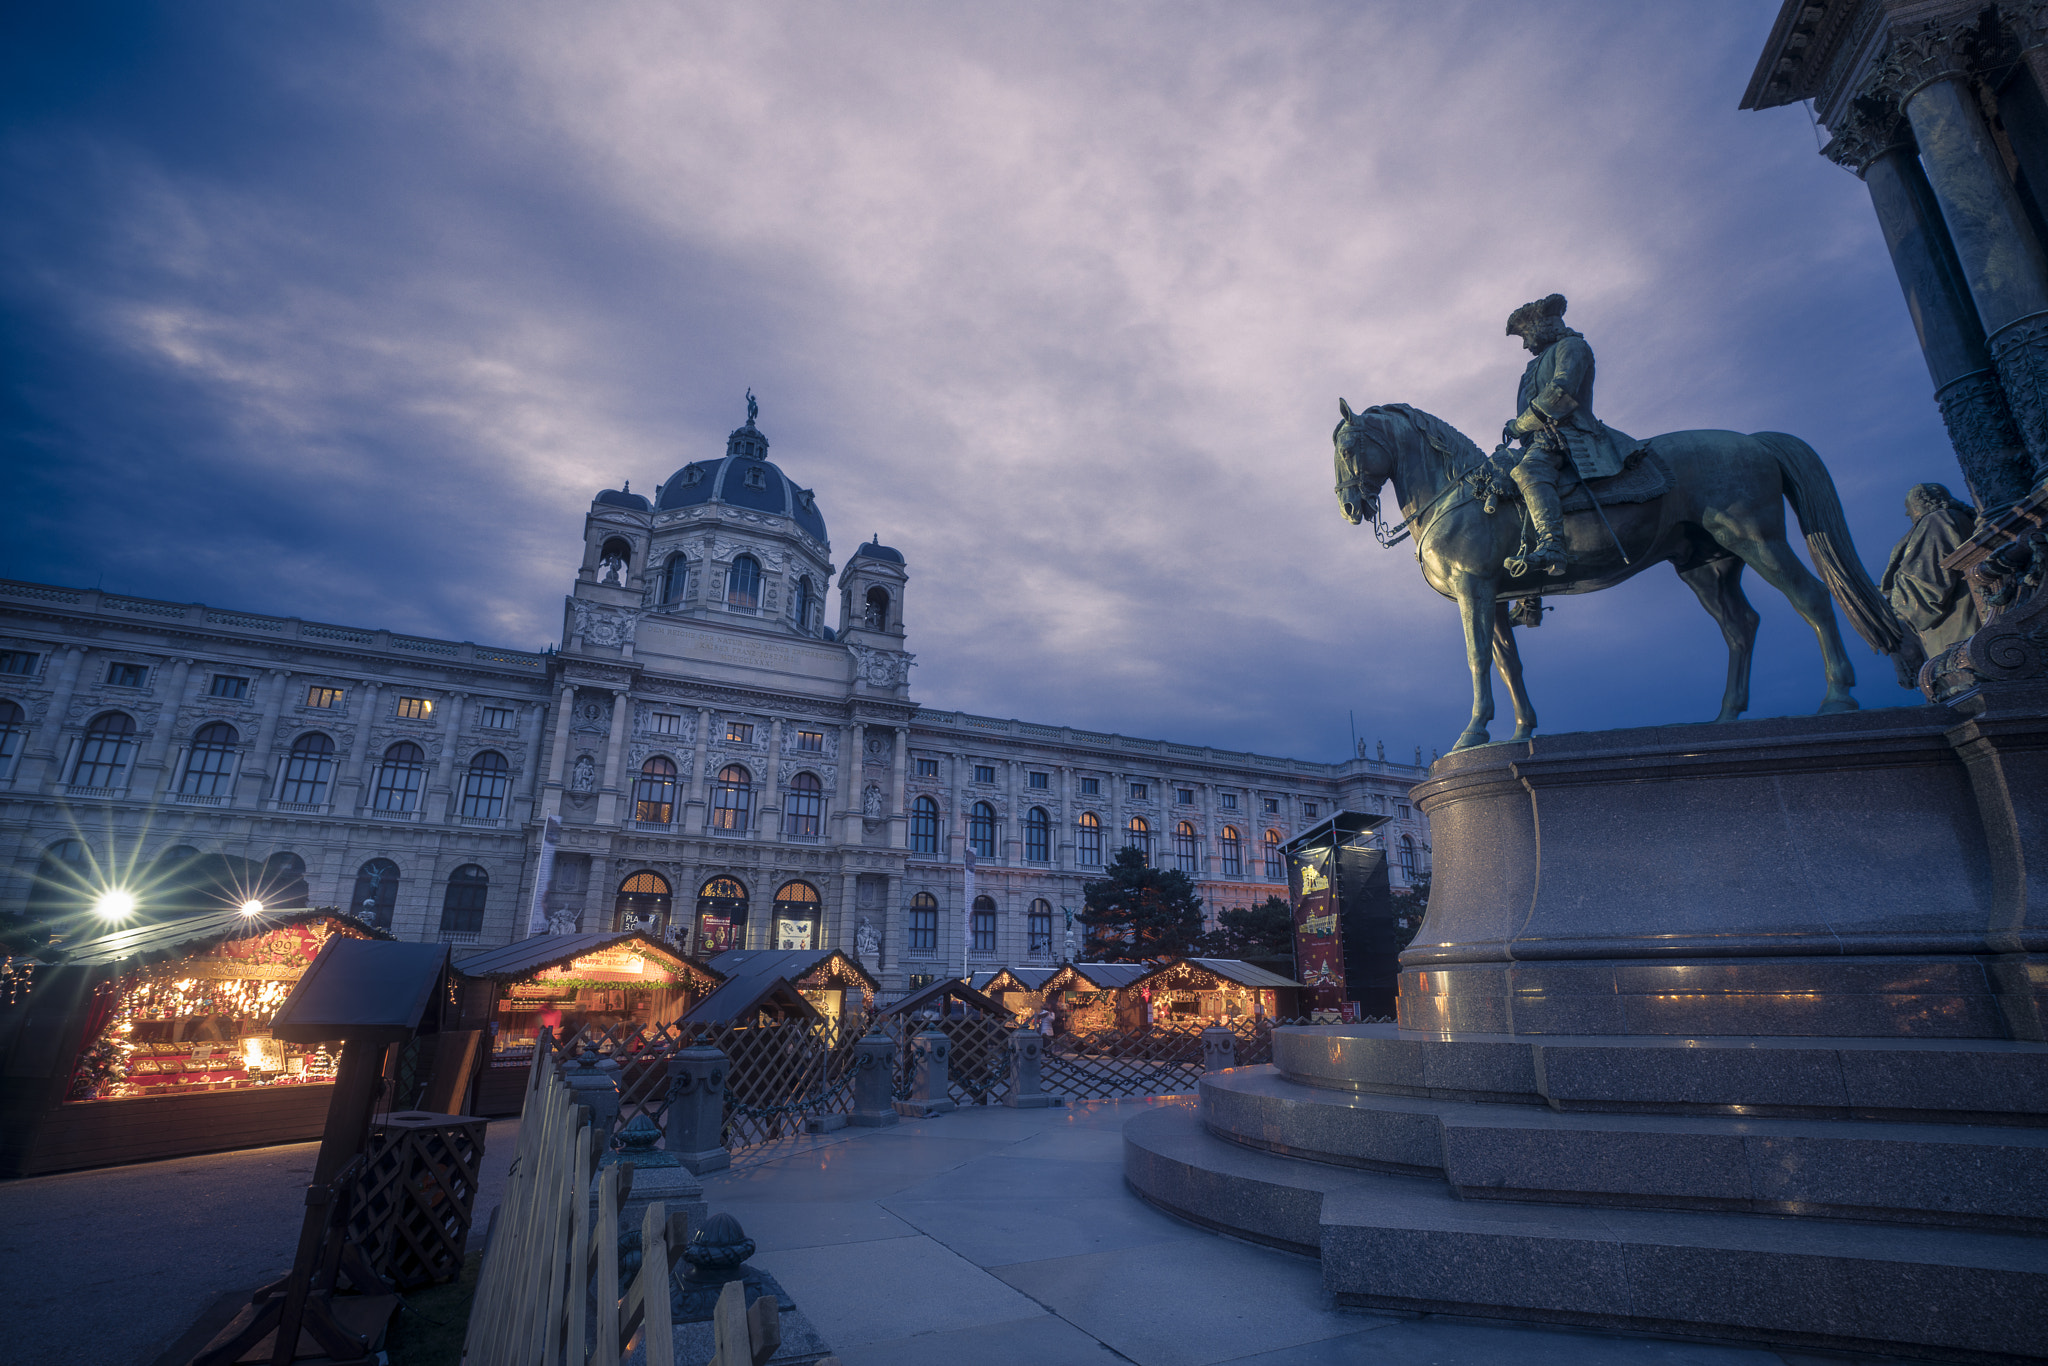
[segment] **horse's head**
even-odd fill
[[[1354,413],[1344,399],[1339,399],[1341,418],[1333,433],[1337,496],[1343,514],[1352,524],[1359,524],[1377,514],[1380,490],[1392,471],[1391,457],[1381,442],[1374,440],[1365,414]]]

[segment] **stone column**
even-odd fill
[[[72,646],[64,653],[61,663],[54,659],[49,667],[55,670],[55,687],[42,725],[37,732],[33,746],[24,757],[20,770],[26,780],[17,783],[22,791],[47,790],[50,785],[63,781],[64,775],[56,748],[67,723],[68,710],[88,651],[84,647]],[[34,771],[27,770],[26,765],[31,758],[40,764]]]
[[[566,685],[562,688],[558,701],[550,758],[554,775],[547,781],[538,818],[544,821],[549,816],[560,817],[564,790],[568,784],[570,757],[570,737],[574,706],[574,687]],[[537,753],[535,759],[537,769],[540,761]]]
[[[864,742],[864,725],[857,721],[842,727],[839,786],[841,795],[837,816],[839,841],[848,844],[859,844],[862,840],[862,758]]]
[[[630,711],[630,697],[626,690],[614,690],[612,711],[597,819],[601,825],[616,825],[620,818],[620,777],[624,761],[627,723]]]
[[[665,1146],[696,1176],[729,1167],[731,1155],[722,1143],[725,1090],[731,1066],[730,1058],[716,1047],[693,1047],[679,1051],[669,1059],[670,1101],[667,1117]]]
[[[1076,847],[1077,839],[1078,804],[1075,795],[1075,773],[1072,765],[1061,765],[1056,769],[1059,788],[1055,817],[1057,825],[1054,858],[1055,866],[1063,870],[1071,870],[1078,867]]]
[[[1035,1029],[1013,1029],[1009,1033],[1009,1087],[1002,1103],[1012,1108],[1046,1108],[1053,1099],[1043,1091],[1041,1076],[1043,1040]]]
[[[1837,128],[1824,153],[1865,182],[1899,280],[1959,465],[1980,508],[2007,506],[2025,491],[2029,462],[1992,362],[1974,300],[1903,116],[1889,105],[1873,110],[1867,102]]]
[[[849,1124],[861,1127],[884,1127],[898,1123],[901,1119],[892,1102],[894,1041],[885,1035],[876,1034],[862,1038],[854,1045],[855,1065],[853,1108],[848,1117]]]
[[[897,726],[895,737],[894,760],[889,807],[890,834],[889,847],[899,849],[907,848],[907,834],[906,787],[908,763],[908,725]]]
[[[366,771],[365,760],[371,737],[372,721],[381,684],[373,683],[367,685],[355,704],[355,723],[344,773],[336,784],[335,813],[349,813],[360,809],[367,804],[363,790],[366,785]]]
[[[1905,113],[1987,337],[1992,360],[2031,463],[2027,484],[2048,472],[2048,256],[2029,221],[1970,84],[1964,50],[1976,25],[1974,18],[1965,24],[1901,34],[1880,68],[1879,89],[1896,100]]]
[[[1201,1031],[1201,1041],[1205,1074],[1231,1068],[1236,1065],[1235,1056],[1236,1036],[1232,1030],[1219,1026],[1211,1026]]]
[[[256,738],[247,761],[237,772],[234,805],[243,808],[259,806],[270,796],[271,755],[277,723],[291,676],[288,671],[274,670],[266,675],[265,686],[269,694],[262,713]]]
[[[1113,770],[1108,776],[1110,787],[1108,807],[1108,827],[1105,831],[1103,856],[1105,868],[1114,863],[1118,854],[1128,841],[1129,836],[1123,825],[1122,804],[1127,782],[1127,775]]]
[[[940,859],[947,862],[964,857],[968,800],[964,775],[969,761],[958,751],[949,752],[951,797],[950,809],[943,827],[943,840],[939,852]]]
[[[685,830],[700,831],[708,828],[708,810],[706,806],[706,791],[709,735],[713,722],[713,711],[708,708],[699,708],[688,799]]]
[[[900,1114],[917,1119],[953,1111],[958,1107],[950,1098],[949,1060],[951,1040],[933,1024],[913,1037],[911,1047],[911,1094],[909,1100],[896,1102],[895,1107]]]
[[[430,809],[433,798],[437,793],[441,796],[440,807],[443,822],[452,824],[459,812],[459,782],[455,775],[456,754],[467,694],[457,692],[446,695],[441,729],[441,754],[436,765],[432,788],[422,806],[423,816]]]
[[[783,722],[780,717],[772,719],[766,771],[762,785],[764,799],[757,824],[759,836],[771,841],[780,841],[782,834],[782,814],[785,797],[780,775],[780,761],[782,746]]]
[[[1005,758],[1005,770],[1008,816],[1001,830],[998,851],[1005,863],[1013,866],[1023,862],[1023,847],[1024,803],[1020,800],[1018,782],[1019,760]]]
[[[521,738],[524,744],[524,767],[520,805],[523,809],[513,811],[515,824],[522,824],[536,817],[536,802],[539,792],[542,761],[541,742],[545,721],[546,703],[522,704]]]
[[[136,775],[140,783],[131,782],[131,790],[144,800],[152,800],[166,788],[164,758],[178,725],[178,719],[184,702],[190,669],[194,661],[190,658],[180,658],[174,662],[170,683],[164,694],[157,723],[152,731],[146,752],[136,766]]]

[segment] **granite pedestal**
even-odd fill
[[[2039,1037],[2048,905],[2037,847],[2014,832],[2042,832],[2048,725],[1981,700],[1978,706],[1564,736],[1449,755],[1414,793],[1432,821],[1436,869],[1428,919],[1403,962],[1398,1024],[1277,1029],[1271,1066],[1220,1070],[1201,1079],[1198,1110],[1151,1111],[1125,1127],[1126,1181],[1145,1199],[1212,1228],[1322,1257],[1326,1288],[1342,1303],[1960,1360],[2027,1360],[2048,1350],[2048,1045]]]

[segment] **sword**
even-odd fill
[[[1593,509],[1619,552],[1625,567],[1633,563],[1606,516],[1597,496],[1586,483],[1583,475],[1578,471],[1574,461],[1573,470],[1582,487],[1586,487]],[[1545,429],[1568,459],[1570,459],[1570,449],[1555,423],[1545,417],[1544,424]]]

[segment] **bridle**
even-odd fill
[[[1466,486],[1474,473],[1484,466],[1484,460],[1447,483],[1412,515],[1391,526],[1386,525],[1381,511],[1379,494],[1359,495],[1367,508],[1373,533],[1381,548],[1393,548],[1414,533],[1416,537],[1415,554],[1420,562],[1421,535],[1426,532],[1428,515],[1447,495]],[[1348,485],[1340,484],[1338,491],[1340,499],[1346,486],[1358,491],[1360,487],[1361,460],[1351,453],[1347,443],[1339,443],[1352,467]],[[1365,415],[1362,411],[1340,425],[1364,436],[1362,429],[1354,425]],[[1417,434],[1429,440],[1428,434],[1418,428]]]

